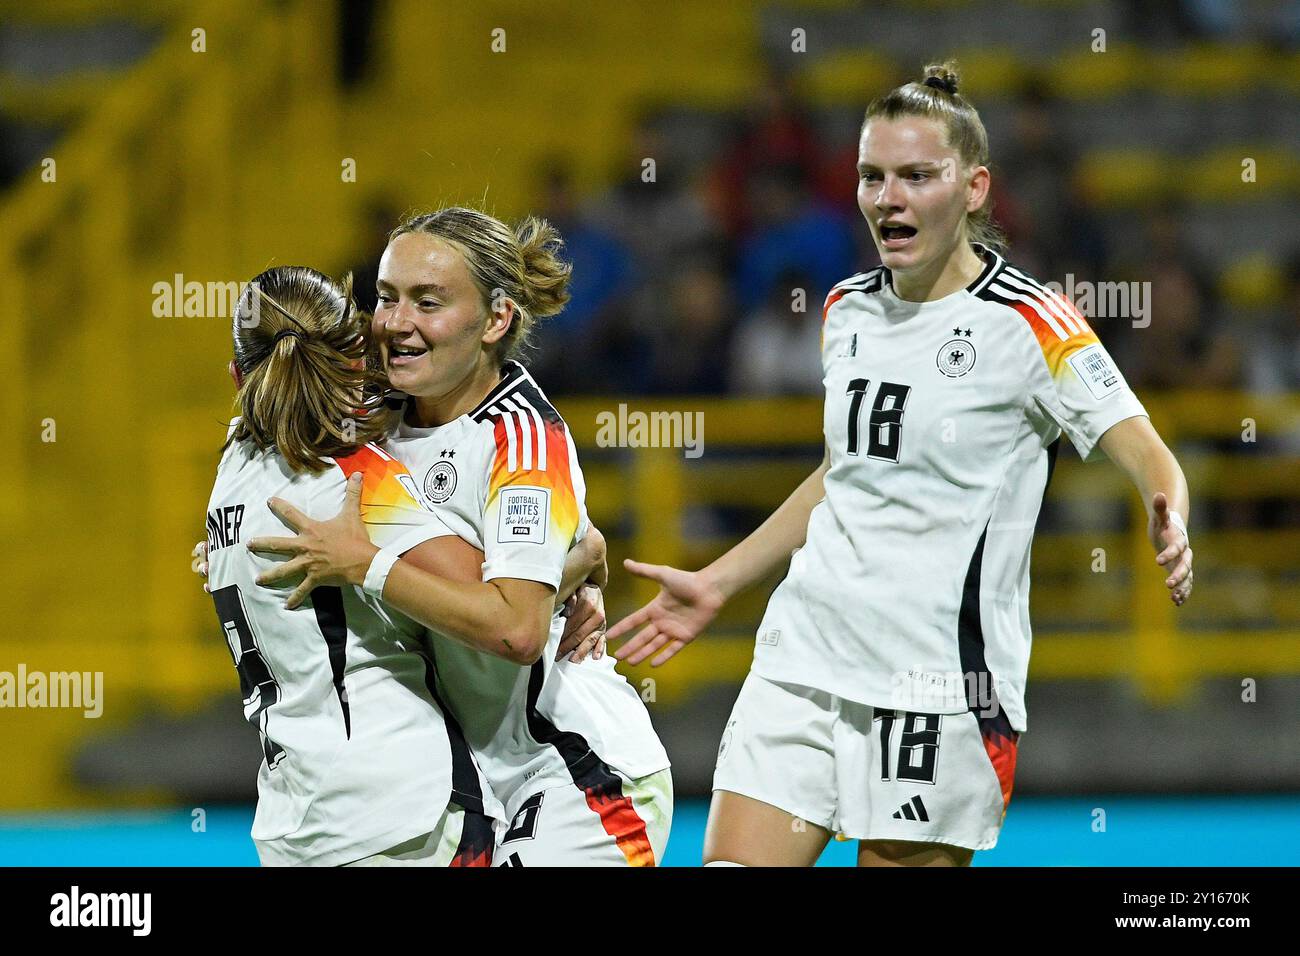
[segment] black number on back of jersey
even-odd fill
[[[898,750],[896,780],[933,784],[935,780],[941,721],[941,715],[905,713]],[[890,753],[893,730],[898,717],[894,711],[874,709],[873,720],[881,722],[880,733],[881,780],[890,780]]]
[[[898,462],[901,439],[902,420],[911,386],[882,381],[878,388],[868,421],[868,438],[867,457],[885,461]],[[854,456],[859,454],[859,423],[862,401],[870,385],[869,379],[855,379],[850,382],[846,393],[851,395],[848,417],[847,454]]]
[[[267,732],[267,709],[280,700],[280,688],[261,652],[247,618],[238,585],[231,585],[211,592],[239,676],[245,716],[261,733],[264,756],[269,769],[274,769],[285,751],[270,738]]]
[[[538,819],[541,809],[545,791],[541,791],[530,797],[523,803],[517,811],[506,834],[501,839],[500,844],[521,840],[533,839],[537,832]]]

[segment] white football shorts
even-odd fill
[[[933,842],[980,850],[994,847],[1011,795],[1018,738],[1004,715],[976,712],[942,715],[891,710],[846,700],[812,688],[771,681],[751,671],[742,687],[721,741],[712,788],[736,793],[767,803],[846,839]]]
[[[452,802],[434,830],[381,852],[344,865],[352,867],[485,867],[491,865],[495,835],[501,823],[479,812],[466,810]]]
[[[598,766],[580,775],[576,783],[540,790],[523,801],[510,824],[499,836],[493,864],[500,866],[657,866],[662,858],[671,828],[673,797],[671,773],[666,769],[632,780],[598,762]]]

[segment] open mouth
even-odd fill
[[[390,365],[399,366],[412,362],[427,353],[427,349],[418,346],[390,344],[388,348],[388,361]]]
[[[900,224],[881,223],[880,232],[882,243],[887,249],[896,249],[904,247],[917,233],[917,228],[908,225]]]

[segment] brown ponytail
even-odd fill
[[[325,458],[349,454],[361,445],[386,435],[389,415],[381,408],[378,384],[366,369],[369,317],[357,310],[351,296],[351,275],[341,284],[308,267],[291,266],[270,269],[254,278],[238,301],[233,323],[234,363],[242,380],[236,398],[241,414],[230,440],[251,442],[259,451],[274,448],[294,471],[320,472],[329,466]]]

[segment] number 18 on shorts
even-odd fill
[[[848,839],[936,842],[979,850],[994,847],[1010,796],[1018,735],[1005,726],[999,734],[973,712],[941,715],[883,709],[851,701],[807,687],[771,681],[751,672],[744,684],[723,735],[712,787],[758,799]]]

